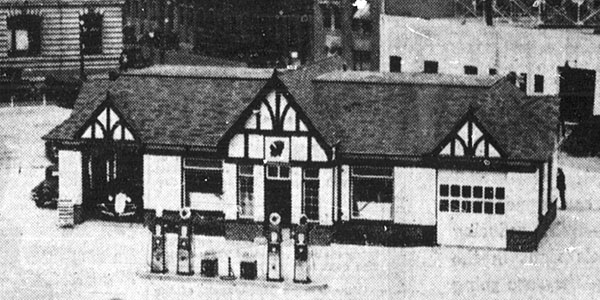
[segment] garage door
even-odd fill
[[[438,244],[443,245],[506,248],[505,203],[505,188],[501,186],[492,186],[448,183],[439,183],[438,190],[438,221],[437,225],[438,239]]]

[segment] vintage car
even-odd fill
[[[32,190],[31,195],[32,199],[38,207],[53,208],[57,208],[58,196],[58,169],[57,165],[51,165],[46,168],[45,179],[41,182]]]

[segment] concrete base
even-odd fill
[[[144,279],[153,280],[175,281],[184,282],[191,282],[209,285],[215,285],[238,286],[243,287],[247,286],[278,289],[289,290],[308,290],[306,291],[314,290],[323,290],[328,288],[328,284],[321,284],[312,282],[310,283],[294,283],[286,281],[281,282],[267,281],[263,278],[259,278],[256,280],[245,280],[241,279],[233,280],[224,280],[219,278],[215,278],[198,276],[183,276],[172,274],[162,274],[146,272],[137,272],[138,276]]]

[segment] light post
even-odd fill
[[[80,17],[79,23],[80,35],[79,39],[80,61],[80,80],[82,81],[86,81],[87,77],[85,73],[84,50],[85,45],[84,44],[83,37],[85,22],[82,14]]]

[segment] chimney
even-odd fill
[[[493,0],[482,0],[484,1],[483,6],[484,4],[484,13],[485,21],[487,26],[493,26],[493,9],[492,4],[493,6]]]

